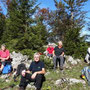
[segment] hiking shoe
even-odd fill
[[[63,70],[63,67],[60,67],[60,70]]]

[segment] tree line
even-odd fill
[[[14,51],[19,51],[24,54],[30,55],[30,58],[35,51],[43,52],[45,50],[44,45],[47,45],[47,38],[55,36],[59,35],[58,36],[59,40],[62,40],[63,42],[64,47],[66,51],[66,55],[71,55],[75,57],[76,58],[82,58],[85,56],[88,45],[83,39],[83,37],[80,37],[80,32],[84,26],[85,24],[85,16],[87,12],[82,10],[85,4],[88,0],[53,0],[56,8],[55,10],[51,10],[48,8],[39,8],[39,4],[37,4],[37,0],[6,0],[4,1],[2,0],[2,4],[3,2],[7,10],[7,15],[4,15],[1,9],[0,14],[0,44],[5,43],[7,46],[11,51],[16,50]],[[56,43],[55,40],[54,42]]]

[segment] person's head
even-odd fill
[[[1,50],[5,51],[4,50],[6,49],[6,45],[4,44],[1,45]]]
[[[59,41],[58,44],[59,47],[62,47],[63,46],[62,41]]]
[[[34,56],[34,61],[37,62],[40,60],[40,54],[39,53],[35,53]]]
[[[52,44],[50,43],[49,42],[48,47],[52,47]]]

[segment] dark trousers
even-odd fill
[[[34,83],[36,88],[40,89],[42,86],[44,80],[45,82],[45,78],[44,75],[40,74],[37,74],[35,79],[33,79],[31,78],[31,74],[26,74],[25,77],[21,76],[21,80],[19,86],[22,87],[27,88],[25,87],[29,84],[28,83],[32,82],[36,82]]]
[[[64,61],[64,57],[62,56],[55,56],[53,57],[54,69],[56,69],[57,61],[58,58],[60,63],[60,68],[63,68]]]

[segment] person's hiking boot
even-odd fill
[[[60,70],[63,70],[63,67],[60,67]]]

